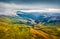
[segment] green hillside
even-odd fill
[[[38,24],[35,24],[33,28],[32,26],[34,25],[31,25],[35,23],[33,22],[29,25],[25,24],[27,23],[27,20],[24,19],[19,17],[13,16],[0,16],[0,39],[60,39],[60,27],[57,23],[57,25],[43,25],[43,23],[42,22]]]

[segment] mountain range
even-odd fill
[[[4,15],[0,15],[0,21],[4,22],[3,21],[9,22],[7,21],[9,21],[14,24],[24,24],[29,25],[33,25],[37,24],[42,23],[46,25],[47,24],[55,24],[53,25],[58,24],[60,23],[60,13],[52,13],[40,12],[42,13],[38,12],[27,12],[17,11],[15,16],[10,16]]]
[[[40,12],[42,13],[38,12],[27,12],[17,11],[17,15],[29,21],[30,21],[34,20],[34,22],[39,23],[41,22],[46,23],[50,23],[55,24],[56,23],[60,23],[60,13],[53,13],[49,12],[51,13],[45,12]],[[33,20],[31,20],[31,19],[32,19]]]

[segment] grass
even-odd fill
[[[29,25],[16,23],[17,24],[12,23],[12,20],[10,18],[4,17],[0,17],[0,39],[60,39],[60,28],[59,24],[53,25],[48,24],[50,25],[46,24],[48,25],[44,25],[41,23],[34,25],[34,28],[33,28],[30,26]],[[16,21],[17,21],[17,20],[16,19]],[[20,21],[20,20],[19,19],[19,21]]]

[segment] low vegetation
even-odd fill
[[[53,26],[54,25],[43,25],[43,23],[35,24],[33,28],[32,25],[21,24],[17,23],[12,23],[12,20],[10,18],[4,17],[0,17],[0,39],[60,39],[60,26],[57,25],[57,24]]]

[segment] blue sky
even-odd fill
[[[10,15],[10,14],[16,14],[16,11],[21,10],[26,12],[31,12],[32,11],[32,12],[38,11],[39,12],[41,11],[41,12],[60,12],[60,0],[0,0],[0,14],[7,14],[7,15]],[[7,13],[8,13],[8,14]]]

